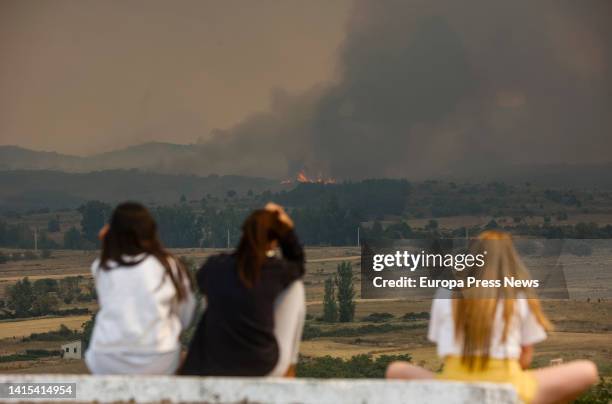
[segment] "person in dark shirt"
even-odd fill
[[[198,272],[196,277],[199,289],[206,298],[207,306],[194,335],[180,373],[186,375],[229,376],[265,376],[270,374],[279,360],[279,346],[274,334],[274,305],[277,298],[289,285],[303,276],[305,270],[303,250],[293,229],[293,222],[280,206],[270,203],[263,209],[254,211],[245,221],[242,227],[243,234],[237,249],[233,254],[220,254],[210,257]],[[274,252],[279,245],[283,258],[276,258]]]

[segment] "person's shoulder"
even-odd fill
[[[453,293],[451,290],[444,288],[439,288],[435,291],[434,298],[434,299],[439,300],[448,300],[453,298]]]
[[[95,278],[95,276],[100,269],[100,258],[96,258],[93,262],[90,268],[92,274]]]
[[[523,318],[529,315],[531,310],[529,306],[528,300],[526,295],[522,292],[518,292],[516,296],[515,301],[515,311],[518,312],[518,315]]]
[[[156,267],[154,268],[165,270],[165,265],[161,262],[159,258],[151,254],[147,254],[147,255],[141,258],[140,260],[141,261],[136,264],[137,267]]]
[[[135,277],[150,276],[151,273],[156,273],[160,274],[165,272],[165,266],[155,255],[145,253],[134,256],[122,256],[122,258],[127,265],[119,265],[112,263],[111,267],[116,270],[117,275],[121,274],[121,276]]]
[[[438,312],[451,312],[452,310],[452,304],[453,298],[450,296],[445,296],[441,297],[435,297],[432,301],[432,310]]]
[[[213,270],[217,268],[225,267],[229,265],[233,265],[235,261],[235,258],[233,254],[224,253],[215,254],[208,257],[202,266],[202,269],[207,270]]]

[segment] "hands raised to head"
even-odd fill
[[[290,228],[292,229],[294,226],[294,224],[292,220],[286,212],[283,207],[277,204],[272,202],[268,202],[265,206],[264,209],[272,212],[277,212],[279,217],[279,220]]]

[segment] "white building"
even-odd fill
[[[63,359],[82,359],[82,344],[80,340],[75,340],[62,345],[61,346],[61,355]]]

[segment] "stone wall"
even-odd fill
[[[0,375],[0,383],[39,383],[59,382],[76,384],[76,397],[72,402],[118,403],[123,402],[171,403],[192,402],[223,404],[271,403],[338,404],[348,403],[371,404],[413,403],[441,403],[445,404],[466,403],[480,403],[503,404],[517,403],[517,398],[513,388],[505,385],[456,383],[458,382],[420,381],[409,382],[366,379],[337,379],[333,380],[311,379],[219,378],[206,378],[163,376],[100,376],[78,375]],[[48,399],[30,399],[10,400],[0,397],[0,401],[17,402],[51,401]],[[71,402],[64,398],[61,402]]]

